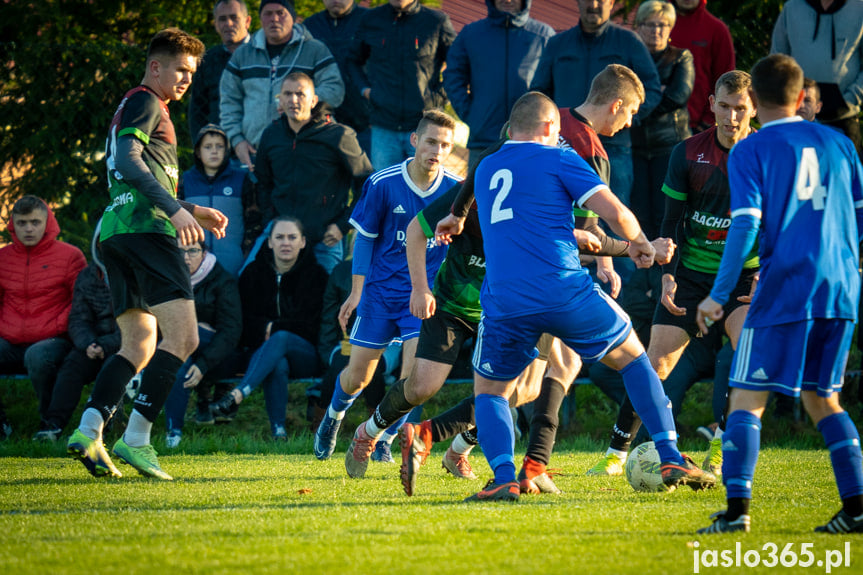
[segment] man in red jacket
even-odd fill
[[[40,415],[44,415],[49,405],[57,369],[72,346],[66,334],[74,284],[78,274],[86,265],[85,257],[79,249],[56,239],[60,230],[53,213],[44,201],[28,194],[14,204],[8,229],[14,242],[0,250],[0,362],[0,374],[18,373],[26,369],[38,397]],[[0,439],[8,437],[12,431],[0,402]]]
[[[690,126],[695,134],[715,125],[715,119],[711,109],[709,98],[712,94],[715,83],[722,74],[735,69],[735,55],[732,38],[729,29],[722,21],[707,10],[707,0],[672,0],[678,12],[676,22],[671,34],[670,45],[689,50],[693,55],[695,67],[695,78],[694,87],[688,103]]]

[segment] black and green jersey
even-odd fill
[[[485,275],[485,257],[481,233],[475,205],[472,205],[466,219],[464,232],[454,237],[444,261],[439,269],[434,282],[433,292],[436,298],[438,308],[470,322],[478,323],[481,317],[480,292]],[[438,221],[447,216],[461,186],[456,185],[416,215],[427,238],[432,238]]]
[[[106,208],[102,221],[101,232],[102,241],[116,234],[137,233],[160,233],[175,237],[176,231],[167,214],[126,181],[116,167],[117,140],[125,136],[133,136],[144,144],[142,160],[159,183],[172,197],[176,197],[179,172],[178,167],[175,130],[168,111],[167,104],[146,86],[139,86],[126,93],[113,118],[106,145],[106,157],[111,204]]]
[[[669,164],[663,191],[670,199],[686,203],[682,218],[674,230],[667,229],[667,222],[663,223],[663,235],[668,234],[678,244],[680,262],[688,268],[702,273],[717,274],[731,223],[730,208],[730,192],[727,168],[729,151],[719,144],[713,127],[682,142],[673,149]],[[759,267],[757,242],[743,264],[746,270]]]

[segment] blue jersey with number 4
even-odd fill
[[[858,267],[858,214],[863,206],[863,170],[852,142],[836,130],[794,117],[766,123],[760,131],[737,143],[730,154],[728,168],[731,191],[731,216],[751,215],[761,219],[759,242],[761,273],[757,291],[746,319],[746,327],[761,327],[818,318],[856,319],[860,286]]]
[[[507,141],[499,151],[487,157],[479,164],[475,176],[475,193],[486,256],[486,274],[481,293],[482,313],[491,318],[516,317],[555,309],[575,302],[592,292],[592,279],[580,265],[577,246],[573,233],[573,202],[580,206],[598,190],[608,188],[586,162],[570,149],[545,146],[538,143]]]

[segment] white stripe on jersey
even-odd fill
[[[759,209],[751,207],[742,207],[744,208],[739,208],[731,212],[731,217],[733,218],[738,216],[749,215],[754,217],[760,220],[762,217],[762,211]]]
[[[379,234],[372,234],[363,229],[357,221],[352,218],[349,219],[349,224],[353,226],[358,232],[366,237],[373,239],[379,237]]]
[[[738,341],[737,349],[735,350],[737,367],[732,378],[739,381],[746,381],[746,374],[748,370],[752,342],[753,332],[752,328],[743,328]]]
[[[372,174],[369,178],[372,184],[376,184],[381,179],[395,175],[401,173],[401,168],[402,164],[396,164]]]
[[[603,184],[604,185],[598,185],[593,188],[589,190],[576,200],[577,205],[582,208],[585,201],[586,201],[595,194],[599,191],[603,189],[611,191],[608,186]]]

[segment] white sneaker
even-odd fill
[[[171,430],[167,433],[166,440],[166,447],[170,449],[174,449],[178,447],[181,441],[182,436],[180,430]]]

